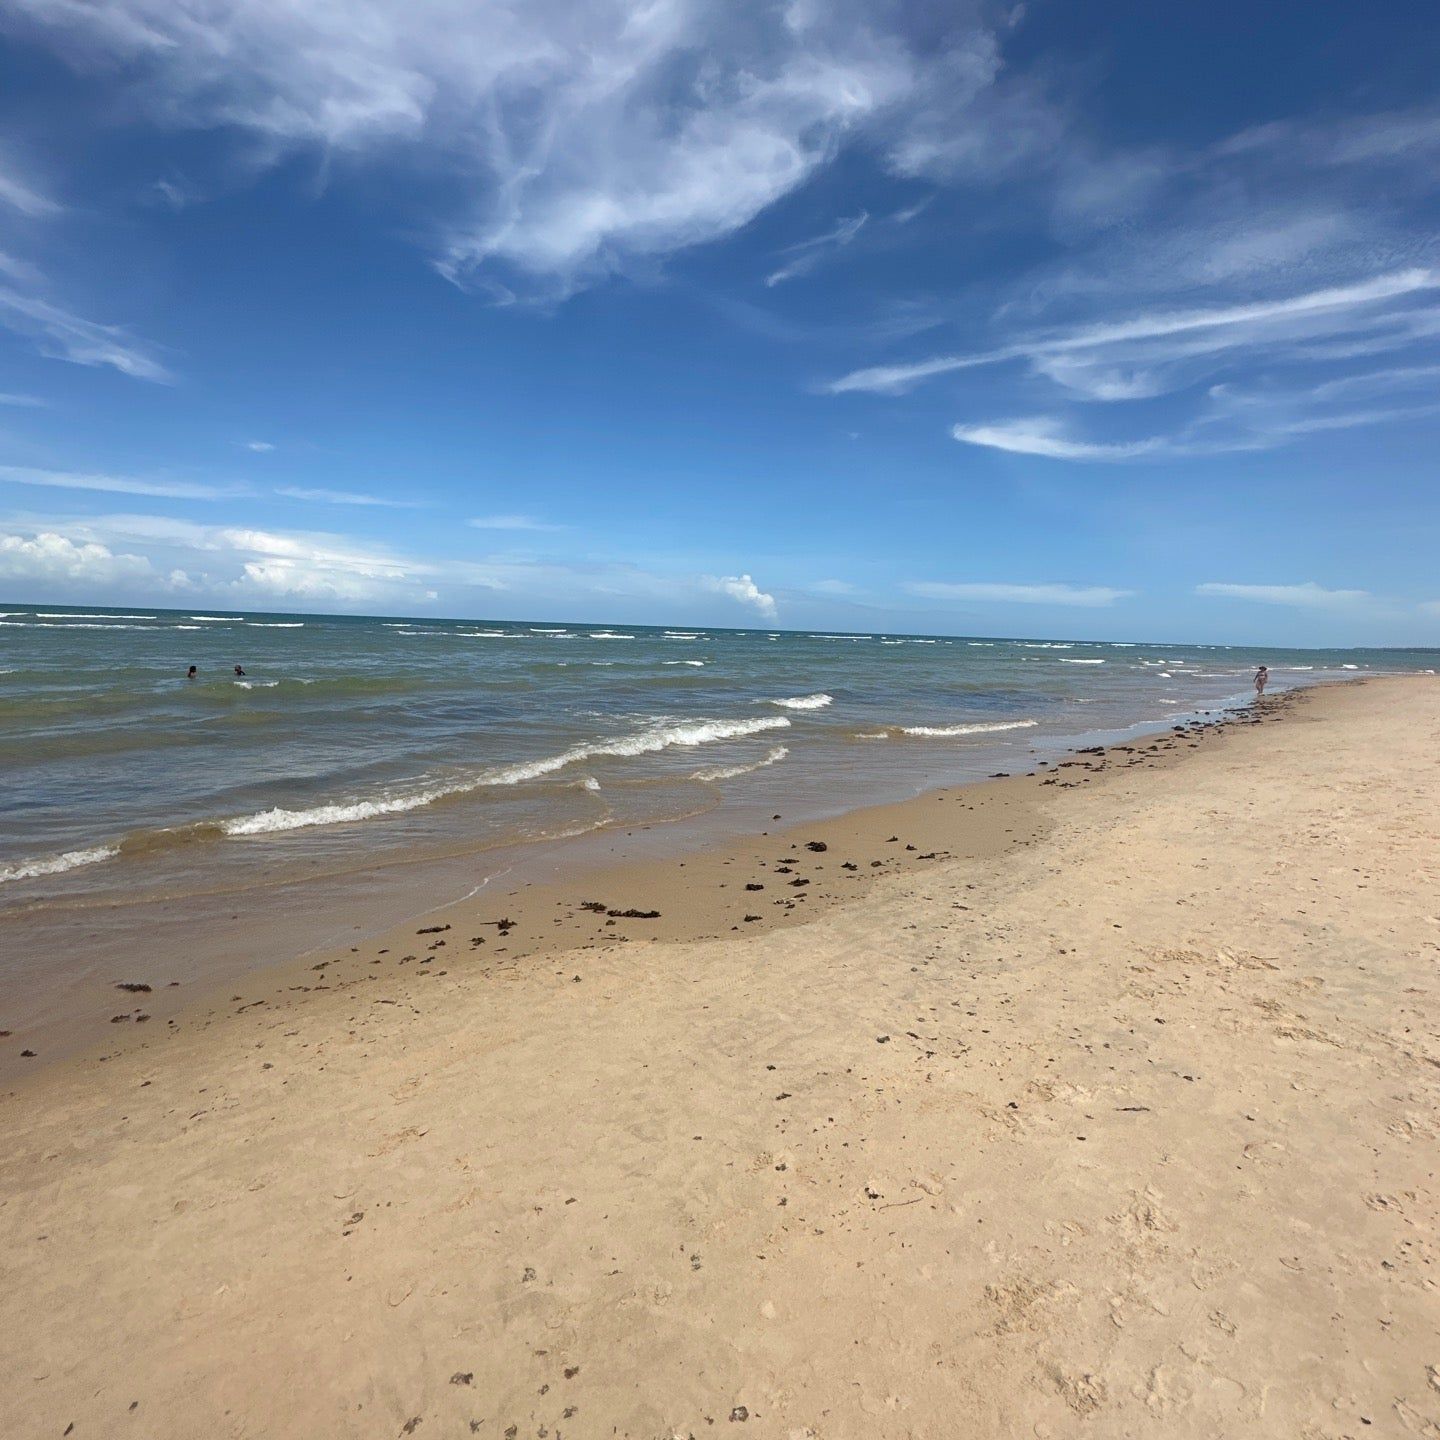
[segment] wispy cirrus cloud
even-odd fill
[[[1263,391],[1247,394],[1218,388],[1211,392],[1206,407],[1177,433],[1120,441],[1086,440],[1070,433],[1062,416],[1043,416],[952,427],[952,438],[968,445],[1019,455],[1074,462],[1119,462],[1161,457],[1181,458],[1272,449],[1303,436],[1432,418],[1440,414],[1440,401],[1426,404],[1346,410],[1308,407],[1324,402],[1314,391],[1296,396]]]
[[[275,493],[288,498],[320,504],[364,507],[404,508],[420,508],[427,502],[361,492],[356,492],[319,487],[276,486]]]
[[[30,338],[46,356],[90,367],[109,367],[133,378],[172,384],[174,377],[152,347],[130,335],[123,327],[94,322],[34,293],[11,286],[0,286],[0,326]]]
[[[151,347],[129,335],[123,328],[90,320],[47,297],[45,273],[31,262],[9,253],[9,243],[0,255],[0,273],[7,283],[0,283],[0,326],[31,340],[47,356],[87,366],[111,367],[134,378],[167,382],[173,378]],[[66,211],[30,180],[18,177],[9,158],[0,153],[0,218],[8,222],[0,235],[12,231],[20,237],[23,249],[36,228],[58,221]]]
[[[786,247],[780,253],[783,262],[765,277],[765,285],[770,288],[809,273],[820,265],[829,253],[849,245],[869,220],[868,214],[863,211],[856,216],[841,220],[829,231]]]
[[[13,172],[5,156],[0,155],[0,205],[4,205],[28,219],[47,219],[59,215],[63,208],[55,201],[41,192],[30,183],[22,180]]]
[[[47,470],[34,467],[0,465],[0,482],[31,487],[112,493],[161,498],[196,500],[217,500],[249,494],[245,487],[236,485],[220,485],[175,480],[151,479],[101,473]]]
[[[1367,331],[1390,322],[1403,327],[1405,317],[1375,317],[1371,308],[1440,289],[1440,271],[1414,267],[1350,284],[1259,302],[1185,311],[1161,311],[1025,338],[995,349],[969,354],[935,356],[911,363],[868,367],[842,376],[822,387],[829,393],[864,392],[898,394],[926,380],[957,371],[1024,359],[1046,365],[1063,357],[1102,355],[1141,343],[1187,336],[1206,336],[1198,345],[1190,345],[1178,358],[1245,348],[1272,346],[1314,337],[1317,317],[1323,321],[1318,330],[1327,335]]]
[[[972,603],[1042,605],[1087,608],[1107,607],[1136,593],[1131,590],[1105,586],[1057,583],[945,582],[909,582],[903,587],[908,593],[923,598],[946,601],[963,601]]]
[[[109,83],[118,107],[163,128],[220,129],[273,158],[310,150],[340,165],[391,165],[422,153],[428,173],[446,180],[447,196],[415,220],[441,273],[499,298],[559,297],[604,277],[732,234],[804,184],[848,146],[863,143],[893,174],[971,176],[1012,162],[1044,125],[1029,113],[1041,104],[1005,76],[999,34],[976,3],[951,7],[945,27],[916,23],[899,8],[855,0],[837,4],[739,5],[719,0],[504,0],[459,8],[450,0],[367,0],[362,4],[217,4],[210,0],[117,0],[95,7],[64,0],[13,0],[13,28]]]
[[[1152,455],[1167,447],[1169,442],[1157,437],[1121,443],[1088,442],[1069,438],[1061,432],[1061,421],[1050,417],[1036,417],[981,425],[957,425],[952,428],[953,438],[966,444],[1016,454],[1063,460],[1106,461],[1127,460]]]
[[[562,530],[566,527],[544,521],[530,515],[510,513],[474,517],[465,522],[472,527],[482,530],[518,532],[554,532]]]

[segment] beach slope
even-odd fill
[[[423,977],[370,948],[353,958],[379,977],[185,1028],[166,1045],[49,1069],[19,1084],[3,1105],[0,1409],[11,1437],[605,1437],[1277,1436],[1440,1435],[1440,1258],[1436,1238],[1440,1073],[1440,682],[1422,677],[1310,691],[1275,723],[1234,728],[1159,768],[1113,752],[1085,784],[1012,780],[1013,844],[884,878],[803,924],[580,949]],[[831,859],[871,864],[838,821],[816,829]]]

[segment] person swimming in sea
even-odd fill
[[[238,664],[234,666],[234,673],[237,678],[244,677],[246,673],[242,667]]]
[[[187,679],[192,680],[197,679],[198,667],[193,664],[189,666],[187,674]]]
[[[1268,679],[1268,667],[1262,664],[1258,668],[1253,681],[1257,698],[1263,697]]]

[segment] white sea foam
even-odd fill
[[[582,788],[588,791],[594,792],[598,792],[601,788],[600,782],[594,776],[586,776],[581,783]]]
[[[1059,663],[1065,663],[1075,665],[1102,665],[1107,662],[1103,659],[1098,659],[1059,657]]]
[[[690,640],[696,640],[708,637],[698,632],[689,632],[665,631],[664,635],[667,639]]]
[[[562,628],[529,627],[530,633],[556,635],[564,635],[569,633],[568,629]]]
[[[57,628],[72,631],[92,630],[97,631],[155,631],[168,628],[153,624],[70,622],[0,620],[0,625],[23,628]]]
[[[119,853],[117,846],[100,846],[67,852],[52,856],[23,861],[7,866],[0,866],[0,883],[40,877],[64,872],[78,867],[100,862],[112,858]]]
[[[234,682],[237,687],[249,690],[256,688],[274,688],[280,684],[279,680],[263,681],[251,681],[247,679],[241,679]]]
[[[629,735],[577,746],[557,754],[490,770],[476,777],[405,794],[292,810],[278,808],[222,822],[224,833],[234,836],[266,834],[398,814],[421,808],[449,796],[467,793],[488,786],[507,786],[542,777],[579,762],[601,757],[632,757],[676,747],[694,747],[713,742],[735,739],[777,728],[788,728],[791,722],[782,716],[739,720],[712,720],[660,725]]]
[[[798,711],[810,711],[822,709],[833,703],[833,696],[822,692],[805,696],[777,699],[767,702],[782,708]]]
[[[691,778],[704,783],[711,783],[739,777],[777,763],[785,758],[790,753],[786,746],[777,746],[770,749],[765,758],[756,762],[725,767],[715,767],[694,772]]]
[[[188,618],[195,621],[231,623],[242,621],[242,617],[222,617],[210,615],[192,615]]]
[[[44,619],[123,620],[141,620],[154,621],[158,617],[148,614],[131,614],[119,613],[113,614],[81,612],[34,612],[38,618]]]
[[[964,724],[937,727],[925,726],[899,727],[902,734],[923,737],[949,737],[1002,732],[1033,727],[1038,723],[1034,718],[1014,721]]]
[[[686,660],[673,660],[660,662],[664,665],[674,666],[703,667],[706,662],[701,660],[684,659]]]
[[[995,648],[998,642],[975,642],[966,642],[969,647],[976,648]]]
[[[594,639],[615,640],[630,640],[635,638],[634,634],[605,631],[597,631],[595,632],[588,632],[588,638]]]
[[[1341,668],[1348,670],[1357,670],[1361,667],[1355,664],[1346,662],[1342,664]]]
[[[245,625],[255,628],[303,628],[305,622],[265,622],[243,621]]]

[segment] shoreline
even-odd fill
[[[9,1352],[0,1398],[17,1440],[137,1433],[160,1440],[194,1436],[689,1436],[732,1423],[768,1440],[926,1440],[953,1430],[1062,1437],[1423,1434],[1440,1424],[1432,1243],[1440,1222],[1433,1156],[1440,1105],[1440,939],[1434,931],[1440,683],[1410,677],[1309,692],[1268,722],[1091,757],[1058,771],[883,808],[865,833],[829,826],[692,867],[686,855],[655,862],[711,921],[688,938],[644,940],[636,925],[532,886],[510,910],[469,910],[438,931],[343,949],[322,970],[278,976],[140,1048],[45,1067],[6,1095],[0,1229],[11,1272],[0,1306]],[[726,921],[737,896],[768,899],[780,890],[811,892],[806,925]],[[531,926],[555,948],[519,951]],[[952,857],[920,860],[933,833]],[[643,893],[593,895],[639,909]]]
[[[428,856],[415,862],[432,884],[443,875],[453,893],[437,901],[411,883],[399,905],[390,895],[346,936],[341,910],[328,934],[274,958],[173,977],[178,967],[153,954],[107,979],[90,978],[75,987],[65,1013],[0,1035],[0,1091],[56,1064],[105,1061],[131,1049],[151,1050],[204,1011],[207,1023],[231,1003],[256,1003],[258,995],[325,993],[312,971],[342,962],[355,943],[405,954],[408,928],[421,921],[473,928],[520,916],[513,931],[483,953],[518,961],[609,938],[627,942],[691,942],[743,926],[749,935],[798,923],[863,891],[878,874],[909,873],[939,858],[954,819],[932,810],[947,797],[976,796],[979,811],[965,831],[971,859],[998,853],[1006,826],[994,819],[1018,810],[1020,826],[1037,824],[1026,799],[1047,794],[1065,766],[1079,767],[1086,781],[1106,771],[1103,753],[1134,753],[1153,765],[1215,740],[1236,727],[1281,719],[1302,696],[1367,683],[1359,679],[1286,689],[1269,695],[1259,711],[1252,705],[1216,712],[1214,717],[1127,727],[1120,743],[1050,751],[1061,758],[1042,760],[1038,749],[1015,759],[1035,769],[922,790],[905,799],[838,808],[828,815],[791,821],[755,807],[727,814],[724,829],[715,824],[716,811],[642,825],[616,824],[573,836],[459,853],[450,868]],[[805,885],[783,896],[735,890],[722,897],[728,869],[770,865],[777,841],[795,848],[803,871],[811,858],[804,846],[819,826],[868,856],[858,870],[829,875],[830,889],[812,887],[825,862],[808,865]],[[619,924],[609,914],[590,924],[576,885],[624,897],[607,909],[660,909],[657,921]],[[94,930],[114,908],[109,903],[45,916],[78,930]],[[185,948],[190,921],[182,911],[160,957]],[[305,894],[326,880],[298,874],[274,888]],[[270,922],[243,908],[230,918],[248,933]],[[490,872],[474,887],[458,873],[478,859]],[[138,902],[148,913],[173,911],[148,899]],[[913,831],[890,849],[888,834]],[[268,938],[271,951],[285,946],[284,936]],[[558,908],[568,923],[557,925],[549,912]],[[755,902],[735,905],[748,892]]]

